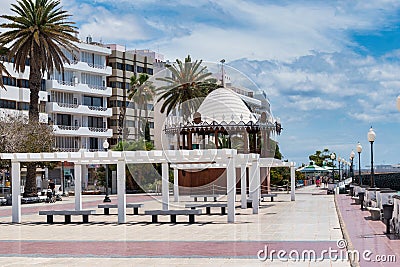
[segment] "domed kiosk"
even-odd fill
[[[176,149],[215,149],[232,148],[243,154],[254,153],[260,154],[261,158],[273,158],[275,152],[276,142],[272,137],[276,134],[280,135],[281,126],[271,115],[269,109],[251,108],[249,104],[244,101],[241,95],[229,88],[218,88],[209,94],[203,101],[194,113],[182,123],[182,121],[175,123],[171,121],[165,125],[165,133],[170,137],[170,141]],[[179,175],[179,186],[185,188],[190,188],[189,193],[193,194],[195,188],[205,191],[206,184],[214,194],[216,187],[224,188],[224,169],[207,169],[203,170],[189,171],[180,170]],[[263,175],[266,181],[265,177],[269,175],[265,171]],[[265,181],[267,186],[269,182]]]

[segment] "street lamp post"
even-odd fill
[[[341,158],[342,166],[342,181],[343,179],[346,175],[346,162],[344,158]]]
[[[335,167],[334,163],[336,156],[333,152],[330,156],[330,157],[332,161],[332,177],[333,181],[331,182],[334,182],[335,176],[334,178],[334,173]]]
[[[106,164],[105,171],[106,190],[106,194],[104,199],[103,202],[111,202],[111,200],[108,195],[108,164]],[[107,138],[103,143],[103,147],[107,153],[109,146],[109,142],[108,144]]]
[[[376,135],[372,127],[372,125],[368,133],[368,141],[370,142],[371,146],[371,187],[376,187],[375,184],[374,174],[373,159],[373,144],[375,140],[376,136]]]
[[[224,71],[224,67],[225,59],[221,59],[223,60],[220,60],[222,67],[221,65],[222,78],[221,83],[222,81],[222,87],[225,87],[225,82]]]
[[[342,178],[341,173],[341,159],[339,155],[337,159],[338,163],[338,165],[339,175],[338,173],[339,177],[339,183],[341,180],[341,176]]]
[[[350,175],[353,179],[354,177],[353,161],[355,156],[355,152],[352,150],[350,154]]]
[[[358,165],[359,173],[359,185],[361,186],[363,185],[362,180],[361,172],[361,168],[360,155],[362,151],[362,147],[359,141],[356,147],[356,148],[358,155],[358,161],[359,167]]]

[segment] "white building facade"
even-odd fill
[[[55,146],[58,151],[77,151],[81,149],[92,151],[103,150],[102,144],[108,138],[112,138],[112,131],[107,124],[107,119],[112,116],[112,110],[107,105],[107,99],[112,93],[111,88],[106,86],[106,77],[111,74],[111,67],[106,66],[106,57],[111,53],[110,49],[105,48],[99,45],[84,43],[77,43],[75,47],[79,48],[72,53],[68,51],[64,51],[72,64],[65,64],[63,73],[56,71],[47,75],[46,88],[48,95],[48,99],[46,110],[49,116],[49,124],[53,125],[56,137]]]

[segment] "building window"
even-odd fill
[[[110,87],[115,88],[119,88],[123,89],[123,84],[122,82],[118,82],[112,81],[114,82],[110,82],[109,85]]]
[[[5,85],[12,86],[16,86],[16,79],[14,78],[9,77],[5,76],[2,77],[3,81],[4,86]]]
[[[46,91],[46,80],[42,79],[41,84],[41,91]]]
[[[125,69],[123,68],[123,64],[118,62],[116,64],[116,68],[120,70],[121,70]]]
[[[19,81],[20,85],[18,85],[22,88],[29,88],[29,80],[22,79],[20,80]]]
[[[18,110],[29,110],[29,103],[21,102],[19,102],[18,105]]]
[[[91,138],[93,137],[89,138],[89,149],[97,150],[99,149],[98,142],[98,138]]]
[[[126,127],[135,127],[135,121],[126,121],[125,123]]]
[[[103,128],[103,118],[101,117],[93,117],[89,116],[88,119],[88,127],[99,128]]]
[[[153,75],[153,69],[149,68],[147,70],[147,74],[152,75]]]
[[[126,64],[125,67],[126,67],[126,71],[134,72],[134,66],[129,64]]]
[[[137,72],[140,73],[145,73],[144,70],[144,68],[140,66],[137,66]]]
[[[149,128],[154,129],[154,122],[149,122]]]
[[[16,109],[16,102],[14,101],[0,99],[0,108],[12,109]]]
[[[84,100],[83,104],[87,106],[92,106],[103,107],[103,99],[100,97],[96,97],[84,96]]]
[[[57,125],[72,126],[71,122],[72,118],[72,116],[67,114],[57,114]]]
[[[118,120],[110,120],[109,123],[110,128],[112,126],[118,126]]]

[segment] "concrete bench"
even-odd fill
[[[197,202],[198,198],[203,198],[205,203],[206,201],[207,203],[207,198],[209,198],[209,197],[214,199],[214,202],[217,202],[217,198],[221,196],[219,195],[193,195],[189,197],[195,198],[194,199],[194,201]]]
[[[47,217],[47,223],[53,223],[53,216],[56,215],[64,215],[65,217],[65,223],[71,223],[71,216],[74,215],[82,215],[83,220],[84,224],[89,222],[89,215],[96,214],[96,210],[48,210],[46,211],[39,211],[39,215],[46,215]]]
[[[157,224],[158,220],[158,215],[170,215],[171,223],[176,223],[176,215],[188,215],[189,217],[189,223],[194,223],[195,221],[195,215],[199,215],[203,212],[200,210],[147,210],[146,212],[145,210],[145,215],[152,215],[152,222]]]
[[[370,207],[365,208],[370,212],[372,220],[380,220],[381,216],[381,210],[378,208]]]
[[[207,203],[203,204],[187,204],[186,203],[185,208],[191,208],[192,210],[198,208],[206,208],[206,214],[210,215],[211,213],[211,207],[220,207],[221,209],[221,214],[223,215],[227,214],[226,213],[227,204],[225,203]]]
[[[100,204],[99,203],[98,208],[102,208],[104,209],[104,213],[105,215],[109,215],[110,214],[109,211],[110,208],[118,208],[118,205],[116,204]],[[143,207],[143,204],[137,203],[126,203],[126,208],[133,208],[133,213],[134,215],[138,215],[138,209]]]
[[[261,198],[263,202],[264,200],[264,198],[270,197],[272,203],[274,201],[274,197],[277,197],[277,194],[273,193],[271,194],[261,194]]]

